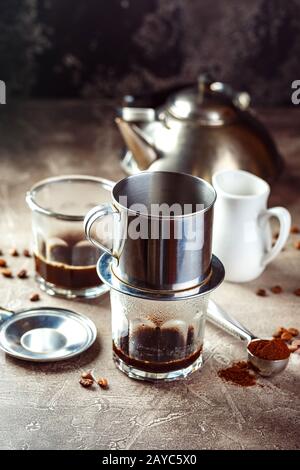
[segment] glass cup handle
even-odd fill
[[[284,246],[288,238],[290,232],[291,222],[291,216],[288,210],[282,207],[274,207],[264,211],[260,215],[260,222],[268,221],[271,217],[275,217],[279,220],[280,226],[279,235],[276,241],[274,246],[265,254],[262,260],[262,264],[265,266],[271,262],[280,252]]]
[[[113,253],[113,249],[106,246],[100,241],[91,235],[91,231],[92,227],[97,220],[102,219],[107,216],[116,214],[116,210],[114,210],[110,204],[100,205],[95,207],[88,212],[85,217],[84,222],[84,229],[87,240],[91,242],[95,246],[100,249],[115,257],[117,256]]]

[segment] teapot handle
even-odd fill
[[[206,87],[213,92],[220,93],[226,95],[232,102],[236,107],[242,110],[246,110],[250,105],[251,100],[250,96],[247,92],[241,91],[243,92],[235,92],[232,87],[227,84],[223,83],[224,82],[215,81],[205,74],[201,74],[198,78],[198,83],[199,93],[202,94],[204,93]]]

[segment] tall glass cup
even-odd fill
[[[212,268],[210,276],[205,282],[195,288],[182,291],[153,291],[136,288],[122,282],[113,272],[113,258],[106,253],[101,256],[97,267],[99,275],[105,284],[109,285],[111,302],[112,324],[113,358],[117,367],[131,378],[154,381],[174,380],[186,377],[201,367],[206,314],[209,296],[221,283],[224,277],[224,269],[222,264],[213,254],[211,264]]]

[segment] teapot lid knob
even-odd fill
[[[243,110],[247,109],[249,107],[251,99],[249,93],[245,92],[239,92],[237,93],[236,93],[234,98],[233,101],[236,106]]]

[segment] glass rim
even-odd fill
[[[239,169],[223,169],[225,170],[220,170],[214,173],[212,178],[213,180],[214,186],[217,186],[217,190],[224,198],[229,199],[253,200],[265,196],[269,196],[271,190],[270,186],[267,181],[260,177],[248,171],[243,170]],[[241,175],[250,180],[257,182],[262,189],[258,191],[251,194],[238,194],[231,192],[225,190],[220,184],[217,180],[224,175],[236,174],[236,176]]]
[[[112,189],[112,197],[114,206],[128,213],[128,214],[137,215],[151,219],[166,220],[177,220],[195,216],[205,213],[212,209],[216,201],[217,197],[217,193],[213,185],[204,179],[194,175],[182,172],[166,171],[152,171],[142,171],[136,174],[130,175],[120,180],[115,183]],[[212,200],[207,206],[195,211],[178,215],[158,215],[136,211],[121,204],[118,200],[118,196],[116,193],[125,180],[129,181],[140,177],[144,177],[148,175],[153,175],[154,172],[157,175],[161,174],[166,175],[181,175],[182,179],[184,177],[194,181],[200,184],[209,189],[212,194]]]
[[[35,199],[38,191],[42,189],[46,186],[59,182],[77,182],[81,181],[86,182],[95,183],[101,186],[105,189],[110,190],[114,187],[115,183],[113,181],[100,177],[86,175],[74,174],[69,175],[65,175],[50,177],[39,181],[32,186],[26,193],[25,199],[27,204],[32,212],[37,212],[50,217],[56,218],[61,220],[72,221],[84,221],[85,215],[77,215],[65,214],[48,209],[38,204]]]

